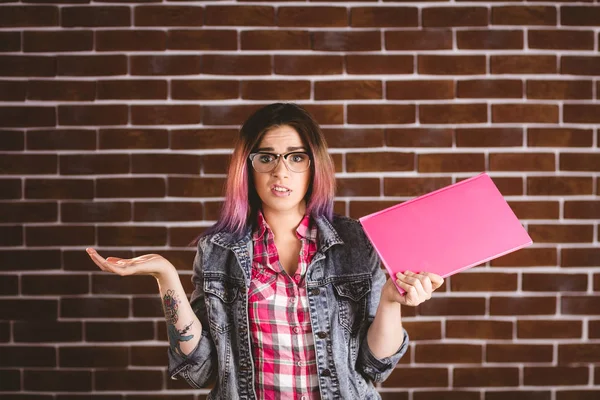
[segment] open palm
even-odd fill
[[[86,251],[92,260],[98,267],[104,271],[114,273],[121,276],[136,275],[148,275],[157,276],[169,268],[175,268],[171,263],[159,254],[148,254],[133,258],[126,259],[115,257],[107,257],[106,259],[99,255],[95,249],[87,247]]]

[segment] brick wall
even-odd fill
[[[149,277],[120,278],[99,272],[82,249],[94,245],[102,254],[128,257],[149,252],[160,252],[179,268],[187,291],[194,250],[186,244],[217,217],[226,164],[237,127],[254,108],[280,99],[303,103],[324,127],[338,171],[337,212],[357,217],[487,170],[533,238],[535,245],[449,279],[441,292],[418,309],[405,308],[405,324],[414,340],[401,365],[381,387],[383,398],[404,400],[453,399],[482,400],[511,399],[564,400],[600,398],[600,151],[600,66],[599,47],[600,5],[593,2],[320,2],[168,2],[137,0],[0,0],[0,231],[0,397],[35,399],[205,399],[205,393],[166,378],[166,333],[155,282]]]

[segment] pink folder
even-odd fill
[[[374,246],[390,276],[409,270],[415,272],[433,272],[444,278],[532,244],[532,240],[491,179],[485,172],[476,176],[366,216],[359,219],[368,237]],[[401,293],[405,292],[397,286]]]

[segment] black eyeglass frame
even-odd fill
[[[286,153],[282,154],[260,151],[261,152],[250,153],[248,157],[252,166],[254,170],[260,173],[269,173],[276,169],[282,157],[284,161],[284,164],[289,171],[296,173],[301,173],[307,171],[310,167],[312,158],[308,152],[302,151],[293,151]],[[287,161],[287,157],[293,154],[302,154],[307,156],[309,160],[307,168],[301,171],[295,171],[288,165]],[[258,171],[254,165],[254,158],[258,155],[262,155],[268,155],[276,157],[276,161],[274,165],[270,170],[266,171]]]

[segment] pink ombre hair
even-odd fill
[[[270,129],[286,125],[295,129],[308,148],[311,159],[311,176],[308,190],[305,198],[307,205],[306,212],[314,218],[323,216],[331,221],[333,217],[333,205],[335,193],[335,169],[323,134],[318,124],[310,114],[302,107],[293,103],[274,103],[261,108],[252,114],[244,123],[239,132],[230,163],[225,190],[225,200],[218,221],[200,236],[203,236],[222,231],[231,233],[237,238],[241,238],[253,223],[261,206],[261,201],[255,189],[249,156],[259,145],[263,137]]]

